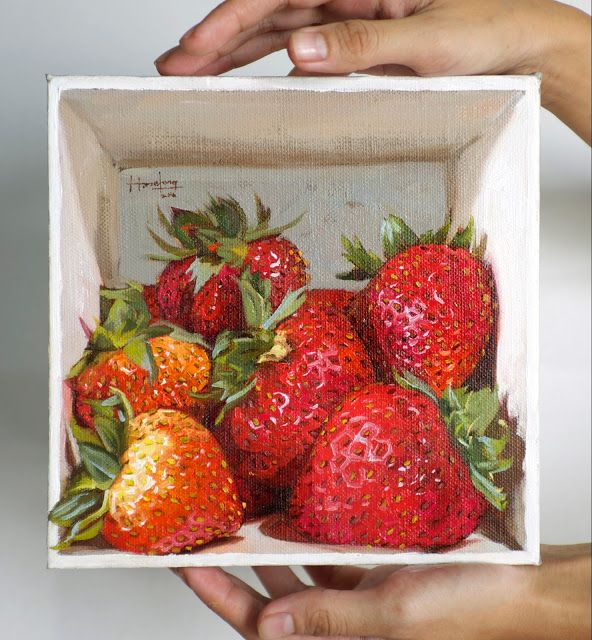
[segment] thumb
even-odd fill
[[[320,589],[313,588],[275,600],[261,611],[258,621],[258,630],[261,640],[275,640],[292,636],[338,637],[391,637],[393,633],[392,620],[390,625],[383,610],[384,605],[374,589],[351,591]]]
[[[301,29],[291,33],[288,45],[288,53],[295,66],[300,70],[323,73],[349,73],[387,64],[403,65],[413,69],[417,66],[424,66],[431,49],[430,40],[436,40],[429,37],[425,18],[419,14],[405,18],[390,20],[352,20]]]

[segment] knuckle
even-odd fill
[[[323,636],[340,635],[339,625],[326,609],[317,609],[310,612],[309,623],[309,627],[308,632],[314,636]]]
[[[368,22],[360,20],[350,20],[337,24],[335,31],[335,35],[339,49],[344,53],[354,59],[363,59],[371,55],[378,48],[378,34],[375,28]]]

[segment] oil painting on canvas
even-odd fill
[[[123,554],[193,558],[213,565],[227,553],[257,564],[257,554],[313,556],[374,553],[373,560],[410,552],[426,560],[480,547],[490,553],[524,550],[525,404],[513,400],[506,381],[498,385],[499,352],[509,351],[500,338],[510,322],[523,323],[525,311],[508,292],[509,275],[499,249],[505,234],[480,211],[478,183],[470,188],[475,195],[451,196],[451,162],[459,160],[426,144],[425,153],[372,161],[365,156],[309,165],[303,157],[276,166],[259,155],[255,162],[197,165],[185,149],[180,163],[121,162],[111,186],[110,204],[98,208],[93,232],[84,234],[96,257],[96,271],[82,296],[89,304],[74,304],[65,322],[75,339],[60,377],[60,483],[48,517],[55,531],[53,550],[60,555]],[[527,365],[519,353],[501,377],[520,376]],[[492,119],[501,133],[507,113],[504,103]],[[483,180],[462,169],[461,181]]]

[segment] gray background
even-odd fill
[[[212,615],[169,572],[153,570],[58,572],[45,570],[46,459],[47,455],[47,231],[45,73],[73,74],[153,75],[152,60],[217,3],[210,1],[179,0],[168,5],[154,0],[104,0],[92,3],[69,0],[0,0],[0,48],[2,55],[0,110],[0,331],[0,540],[0,620],[3,638],[66,640],[84,636],[85,640],[188,637],[210,639],[238,637]],[[542,117],[542,317],[542,378],[541,401],[542,431],[542,537],[546,543],[571,543],[590,539],[590,151],[584,143],[547,112]],[[283,75],[291,69],[287,57],[282,52],[238,72],[242,74]],[[590,1],[580,0],[572,3],[590,12]]]

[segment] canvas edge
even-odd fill
[[[354,92],[378,90],[417,91],[482,91],[487,90],[510,91],[520,91],[537,90],[540,83],[539,76],[535,75],[420,77],[351,76],[345,77],[334,76],[326,77],[263,77],[227,76],[173,77],[138,76],[48,76],[49,81],[59,90],[93,89],[108,90],[162,90],[193,91],[197,90],[220,91],[302,90],[320,92],[335,91]]]
[[[62,404],[61,359],[61,329],[60,306],[61,284],[60,239],[62,190],[61,179],[61,170],[59,154],[59,117],[60,83],[48,76],[48,165],[49,187],[49,341],[48,349],[49,363],[49,458],[48,481],[48,513],[60,497],[60,468],[58,454],[60,449]],[[47,537],[48,547],[48,567],[52,564],[52,554],[57,553],[50,548],[58,542],[59,528],[48,521]]]
[[[538,556],[528,551],[488,552],[468,554],[462,551],[428,554],[421,553],[387,554],[357,553],[345,551],[340,552],[309,554],[245,554],[241,553],[146,556],[114,552],[110,554],[66,555],[50,550],[49,568],[66,569],[137,568],[210,567],[335,565],[376,565],[395,564],[418,565],[457,564],[489,564],[522,565],[538,564]]]
[[[451,552],[444,554],[407,553],[390,555],[365,553],[283,554],[204,554],[197,556],[137,556],[125,553],[76,555],[61,554],[50,547],[58,542],[58,527],[48,522],[48,568],[142,568],[196,566],[248,566],[318,564],[386,564],[404,559],[406,564],[478,563],[519,565],[540,563],[540,472],[538,396],[539,390],[539,168],[540,75],[527,76],[482,76],[435,78],[246,78],[234,77],[176,78],[97,76],[48,76],[49,264],[49,423],[48,511],[60,497],[59,462],[56,458],[60,445],[62,400],[60,296],[61,292],[60,235],[61,209],[61,170],[59,154],[59,103],[62,90],[71,89],[172,90],[310,90],[314,91],[419,90],[450,91],[483,90],[524,91],[529,104],[528,160],[529,170],[528,214],[532,230],[529,257],[529,280],[534,284],[530,287],[529,308],[535,310],[529,315],[527,331],[529,342],[527,369],[528,385],[527,413],[529,424],[527,438],[525,510],[526,545],[523,551],[481,553]]]
[[[540,139],[541,75],[537,73],[536,82],[525,93],[525,98],[528,102],[527,106],[529,126],[528,135],[528,171],[527,200],[529,208],[528,213],[528,224],[530,228],[530,239],[528,271],[529,285],[527,307],[529,311],[527,318],[528,349],[527,354],[527,422],[525,466],[525,521],[526,541],[525,548],[532,557],[534,564],[540,564],[540,413],[539,405],[540,353]]]

